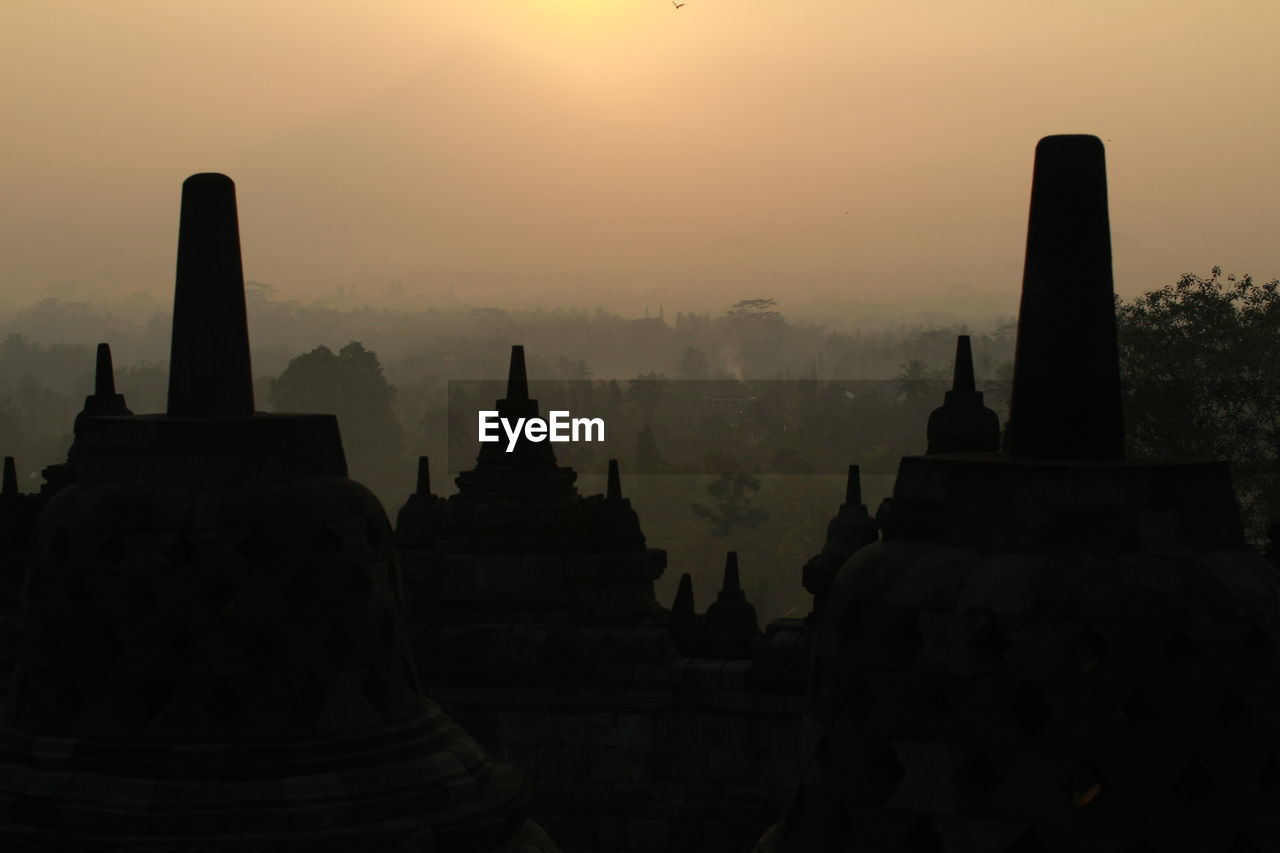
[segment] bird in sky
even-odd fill
[[[687,4],[683,3],[676,3],[675,0],[672,0],[673,4],[673,6],[677,9],[681,8],[683,6]]]

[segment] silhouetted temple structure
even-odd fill
[[[983,393],[977,390],[969,335],[959,335],[957,341],[952,390],[945,392],[943,405],[931,413],[927,427],[927,454],[964,453],[992,453],[1000,450],[1000,430],[998,416],[983,404]]]
[[[822,550],[805,564],[802,571],[802,582],[806,590],[814,596],[813,610],[805,619],[806,626],[813,627],[819,622],[826,605],[827,597],[836,574],[850,556],[861,548],[878,540],[879,529],[862,500],[859,465],[849,465],[845,500],[828,524],[827,535]]]
[[[692,584],[685,576],[672,613],[656,602],[653,585],[666,565],[666,552],[648,547],[636,513],[624,495],[616,461],[610,462],[605,495],[579,495],[575,471],[558,465],[551,444],[520,440],[511,454],[499,443],[482,443],[476,467],[457,476],[458,492],[447,499],[431,496],[423,460],[417,490],[400,512],[396,534],[403,556],[410,625],[419,668],[443,708],[497,756],[524,770],[534,784],[533,815],[567,851],[746,851],[783,806],[798,777],[799,722],[808,660],[807,632],[773,626],[763,633],[739,583],[736,555],[729,554],[723,587],[704,615],[695,613]],[[516,346],[512,358],[506,397],[495,404],[502,418],[535,417],[539,405],[528,397],[523,348]]]
[[[1280,740],[1273,722],[1279,714],[1280,577],[1259,553],[1247,550],[1227,468],[1223,463],[1180,464],[1124,461],[1103,147],[1095,137],[1061,136],[1042,139],[1036,153],[1007,455],[954,453],[904,458],[884,521],[885,540],[859,551],[837,576],[817,636],[803,748],[803,781],[785,817],[760,845],[765,851],[1045,851],[1248,851],[1280,849]]]
[[[97,388],[78,421],[68,479],[49,495],[36,523],[24,591],[21,647],[0,730],[0,851],[330,852],[555,851],[550,841],[525,815],[525,786],[517,770],[493,762],[421,692],[404,630],[391,529],[375,496],[349,478],[334,416],[254,414],[234,186],[226,176],[201,173],[183,184],[167,414],[131,416],[111,387],[109,357],[100,349]]]

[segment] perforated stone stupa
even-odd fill
[[[36,525],[24,593],[20,652],[0,731],[0,850],[243,853],[408,853],[412,851],[554,851],[552,843],[525,815],[525,787],[517,771],[494,762],[421,691],[404,629],[391,529],[375,496],[348,478],[336,421],[331,415],[254,414],[234,186],[226,176],[200,173],[183,183],[168,410],[166,414],[129,416],[99,367],[101,410],[87,406],[78,426],[70,480],[49,496]]]
[[[884,522],[885,539],[857,552],[837,575],[817,634],[802,754],[803,780],[786,816],[759,846],[770,853],[852,851],[908,853],[1148,853],[1152,851],[1260,851],[1280,849],[1280,655],[1280,577],[1261,554],[1247,550],[1226,464],[1124,461],[1103,146],[1095,136],[1058,136],[1041,139],[1036,154],[1007,453],[945,453],[903,458]]]

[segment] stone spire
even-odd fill
[[[953,453],[998,452],[1000,436],[998,416],[983,404],[983,393],[976,389],[970,339],[968,335],[958,335],[952,389],[945,392],[943,405],[931,413],[927,425],[928,454]]]
[[[619,468],[617,459],[610,459],[608,465],[606,500],[612,502],[616,502],[622,500],[622,492],[621,488]]]
[[[15,497],[19,495],[17,480],[15,457],[11,456],[5,456],[3,466],[3,475],[2,486],[0,486],[0,496],[7,497]]]
[[[80,416],[109,415],[131,415],[123,395],[116,393],[114,381],[112,358],[109,343],[102,342],[97,345],[95,368],[95,381],[93,393],[86,396],[83,410]]]
[[[419,457],[418,462],[415,495],[421,497],[426,497],[431,495],[430,477],[429,458],[424,455]]]
[[[1016,459],[1119,461],[1124,458],[1122,420],[1104,148],[1097,136],[1061,135],[1042,138],[1036,149],[1009,425],[1009,455]]]
[[[529,393],[524,349],[523,345],[512,345],[506,394],[506,401],[529,401]]]
[[[813,610],[804,620],[810,626],[815,626],[825,608],[827,596],[836,575],[847,559],[854,553],[878,539],[878,527],[862,500],[859,464],[850,464],[848,470],[844,502],[829,522],[825,541],[821,552],[810,559],[804,566],[802,572],[802,584],[814,597]]]
[[[557,460],[551,443],[545,439],[537,442],[527,440],[522,433],[511,452],[507,452],[508,443],[504,430],[499,429],[500,441],[481,444],[477,460],[477,471],[501,465],[504,479],[510,475],[504,471],[509,466],[535,467],[550,470],[556,468]],[[506,396],[496,401],[494,407],[501,417],[514,425],[518,420],[539,417],[539,401],[530,398],[523,345],[513,345],[511,349]],[[458,481],[461,491],[470,492],[471,483],[479,480],[465,471]]]
[[[749,640],[759,634],[760,626],[755,616],[755,609],[747,599],[737,572],[737,551],[731,551],[724,555],[724,580],[714,602],[707,609],[706,624],[709,643],[716,644],[733,639],[744,639]],[[708,653],[708,657],[721,657],[721,654]]]
[[[253,415],[254,403],[242,266],[234,182],[223,174],[203,173],[190,176],[183,184],[180,222],[167,413],[172,417],[241,417]]]
[[[691,656],[696,655],[701,626],[699,617],[696,613],[692,579],[692,575],[686,572],[681,575],[675,598],[672,605],[669,623],[672,640],[676,648],[684,655]]]

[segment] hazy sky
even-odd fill
[[[172,290],[180,181],[195,171],[224,171],[237,181],[246,275],[302,299],[328,297],[342,284],[379,296],[396,279],[411,293],[452,289],[458,302],[493,303],[514,292],[520,304],[562,305],[576,293],[628,311],[654,297],[672,311],[767,295],[793,306],[839,294],[856,301],[956,299],[957,286],[1017,298],[1034,144],[1046,133],[1091,132],[1107,141],[1117,289],[1126,296],[1216,264],[1265,279],[1280,276],[1280,50],[1280,4],[1274,0],[790,0],[690,0],[679,10],[665,0],[4,0],[0,4],[0,282],[10,303],[76,288],[79,295]]]

